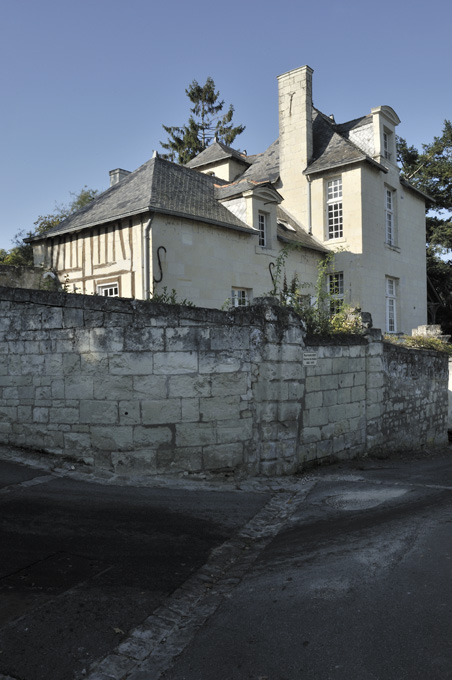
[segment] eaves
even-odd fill
[[[332,163],[323,167],[316,169],[311,170],[309,166],[302,172],[307,176],[317,174],[321,174],[327,172],[331,170],[335,170],[339,168],[357,164],[364,162],[367,162],[381,172],[388,173],[388,169],[383,165],[366,155],[361,156],[361,157],[345,161],[340,161],[336,163]]]
[[[98,220],[82,224],[55,232],[30,237],[23,240],[28,243],[42,241],[51,238],[73,233],[78,233],[85,230],[96,227],[122,219],[124,219],[148,212],[156,214],[163,214],[170,215],[225,228],[254,235],[259,232],[255,229],[245,224],[233,224],[212,218],[191,215],[185,213],[162,208],[158,208],[151,206],[146,206],[138,209],[110,216],[108,219]]]

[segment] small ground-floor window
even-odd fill
[[[232,288],[231,293],[231,300],[234,307],[246,306],[250,304],[251,294],[251,289]]]
[[[119,287],[118,282],[114,282],[107,284],[101,284],[97,285],[97,294],[101,296],[112,297],[119,297]]]

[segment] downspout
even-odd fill
[[[144,228],[143,243],[143,267],[144,271],[143,284],[143,300],[149,300],[151,292],[150,285],[150,235],[152,223],[155,214],[152,213]]]
[[[312,234],[312,216],[311,195],[311,179],[307,174],[307,181],[308,185],[307,198],[308,220],[308,232],[311,236]]]

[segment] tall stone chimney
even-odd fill
[[[278,77],[279,102],[279,126],[280,174],[282,185],[280,191],[284,198],[282,205],[307,227],[309,219],[308,214],[307,180],[303,173],[312,157],[313,149],[312,120],[312,79],[313,69],[306,65],[283,74]]]

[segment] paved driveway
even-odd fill
[[[230,680],[234,679],[273,680],[387,680],[452,678],[452,459],[448,451],[431,459],[374,461],[325,468],[295,479],[243,483],[241,488],[203,483],[145,487],[133,480],[83,481],[77,471],[56,474],[7,462],[0,463],[0,543],[3,552],[0,567],[0,678],[19,680],[112,680]]]

